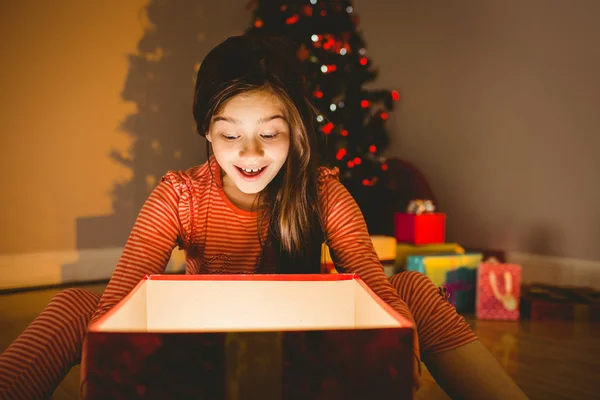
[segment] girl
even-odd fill
[[[373,291],[416,326],[414,349],[417,388],[421,356],[434,376],[450,396],[463,398],[512,399],[525,397],[487,350],[481,345],[467,324],[424,275],[405,271],[388,280],[374,250],[362,215],[355,202],[338,179],[338,170],[318,166],[313,111],[307,99],[303,77],[291,46],[278,39],[240,36],[227,39],[207,55],[198,72],[193,110],[198,132],[208,140],[206,164],[185,171],[168,172],[148,198],[139,214],[115,271],[103,296],[81,289],[68,289],[55,296],[43,312],[0,356],[0,398],[31,399],[49,397],[71,367],[80,361],[87,326],[120,301],[145,275],[163,273],[175,245],[186,250],[187,274],[224,273],[320,273],[320,244],[327,242],[338,271],[357,273]],[[214,156],[209,156],[208,147],[212,147]]]

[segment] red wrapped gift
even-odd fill
[[[375,295],[356,274],[317,275],[148,275],[118,304],[89,328],[86,344],[85,380],[87,399],[173,398],[180,399],[272,399],[411,398],[413,387],[413,329],[411,323]]]
[[[427,213],[421,214],[399,213],[395,213],[395,232],[396,240],[400,243],[409,243],[419,245],[445,243],[445,225],[446,215],[443,213]]]
[[[579,321],[596,322],[600,321],[600,292],[589,288],[565,287],[558,287],[549,285],[537,284],[533,284],[523,288],[521,311],[524,319],[529,319],[533,321]]]
[[[519,320],[520,312],[521,266],[514,264],[505,264],[489,262],[485,262],[479,265],[477,277],[476,308],[476,316],[479,319],[498,320]]]

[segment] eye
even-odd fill
[[[277,133],[269,133],[263,134],[260,136],[264,139],[268,140],[272,140],[276,138],[280,133],[276,132]]]
[[[239,136],[227,134],[221,134],[221,136],[224,140],[228,141],[232,141],[236,140]]]

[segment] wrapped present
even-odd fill
[[[444,286],[450,294],[449,300],[455,307],[458,312],[471,313],[475,311],[475,287],[476,283],[477,269],[461,267],[460,268],[446,272],[446,281]]]
[[[476,316],[479,319],[498,320],[519,320],[520,314],[521,266],[516,264],[506,264],[495,262],[483,262],[478,269],[477,283],[476,306]]]
[[[443,286],[446,282],[447,272],[463,267],[470,269],[477,269],[482,260],[482,253],[466,253],[464,254],[442,255],[411,255],[407,257],[407,270],[420,272],[428,276],[436,286]]]
[[[536,284],[524,286],[521,298],[521,308],[522,318],[534,321],[579,321],[600,322],[600,292],[590,288],[558,287],[549,285]]]
[[[456,243],[429,244],[427,245],[415,245],[407,243],[398,243],[397,246],[396,263],[395,265],[396,273],[406,269],[406,265],[407,257],[411,255],[441,255],[464,254],[466,249]]]
[[[411,398],[413,387],[413,329],[412,324],[373,293],[356,274],[318,275],[151,275],[146,277],[119,303],[89,327],[86,341],[83,380],[87,399],[169,398],[184,399],[263,399],[298,398],[315,399],[338,398]]]
[[[397,248],[396,249],[397,243],[394,237],[378,235],[372,235],[371,238],[375,251],[382,265],[387,276],[390,276],[394,274],[394,267],[396,262]],[[326,274],[331,273],[337,274],[328,246],[324,243],[322,247],[322,253],[321,272]]]
[[[419,245],[426,244],[439,244],[445,242],[445,227],[446,215],[443,213],[427,213],[421,214],[399,213],[395,213],[395,234],[397,242],[408,243]]]

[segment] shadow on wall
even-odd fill
[[[168,1],[152,0],[144,10],[150,25],[139,42],[137,54],[129,54],[129,70],[122,93],[122,100],[137,104],[136,113],[129,115],[122,123],[119,129],[131,138],[131,147],[125,154],[115,151],[108,156],[131,170],[131,180],[116,184],[113,190],[113,214],[78,219],[76,223],[77,246],[80,256],[77,262],[62,266],[62,281],[66,282],[105,279],[112,274],[139,211],[152,190],[168,170],[186,169],[205,162],[205,140],[196,133],[192,113],[192,105],[195,74],[202,59],[214,46],[230,35],[240,34],[247,23],[249,16],[245,15],[241,4],[235,5],[241,9],[239,13],[232,13],[232,7],[224,1],[208,5],[194,0],[174,0]]]

